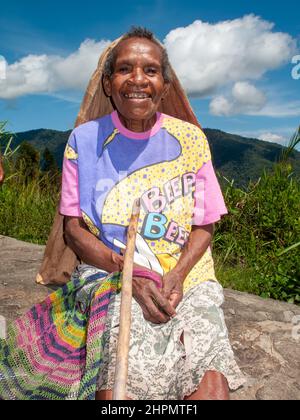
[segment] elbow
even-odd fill
[[[64,238],[65,242],[68,246],[72,248],[72,238],[70,233],[69,230],[65,229],[64,232]]]
[[[64,220],[64,238],[67,245],[74,250],[74,245],[75,245],[77,241],[79,225],[78,227],[78,220],[74,218],[66,216]]]

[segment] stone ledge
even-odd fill
[[[239,365],[247,378],[247,385],[231,395],[232,400],[300,400],[300,310],[298,306],[259,297],[231,290],[225,290],[224,312],[232,345]],[[35,284],[34,280],[44,252],[44,247],[23,242],[8,237],[0,236],[0,259],[1,263],[0,278],[0,315],[12,320],[21,315],[34,304],[44,299],[51,290]]]

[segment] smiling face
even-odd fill
[[[114,70],[111,77],[106,76],[104,80],[104,86],[106,94],[111,97],[117,110],[122,123],[129,129],[133,131],[144,131],[148,130],[155,124],[157,111],[162,98],[167,92],[170,83],[165,82],[162,73],[162,52],[159,46],[145,38],[129,38],[121,42],[117,47],[116,57],[114,65]]]

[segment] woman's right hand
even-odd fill
[[[175,310],[170,303],[162,294],[160,290],[152,280],[146,278],[140,277],[133,277],[133,296],[138,303],[140,305],[146,320],[155,324],[167,323],[170,319],[176,315],[176,311]]]

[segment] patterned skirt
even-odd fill
[[[153,324],[145,320],[139,304],[133,299],[132,304],[132,318],[129,360],[127,395],[130,399],[153,400],[181,400],[186,396],[191,395],[198,387],[203,377],[207,371],[216,371],[221,373],[226,377],[230,390],[236,390],[246,381],[235,361],[233,352],[230,344],[221,306],[224,300],[223,291],[221,285],[213,281],[207,281],[188,290],[177,308],[177,316],[165,324]],[[111,299],[108,310],[102,343],[102,357],[97,384],[97,390],[108,390],[113,388],[116,358],[116,352],[119,328],[119,318],[121,298],[121,294],[117,293]],[[97,269],[84,265],[79,267],[80,277],[87,277],[97,273]]]
[[[0,399],[11,400],[81,400],[94,399],[97,389],[112,389],[114,376],[116,347],[119,322],[120,292],[120,280],[117,272],[108,276],[106,272],[87,266],[81,266],[74,272],[70,282],[50,295],[17,320],[7,325],[5,337],[0,338]],[[231,389],[236,389],[245,381],[234,360],[234,356],[230,345],[222,311],[220,307],[223,301],[222,287],[214,282],[206,282],[189,290],[185,295],[177,310],[177,316],[166,324],[155,325],[145,321],[139,305],[133,300],[132,307],[132,327],[129,363],[128,396],[133,399],[181,399],[197,389],[206,370],[220,371],[227,379]],[[179,338],[183,335],[184,343]]]

